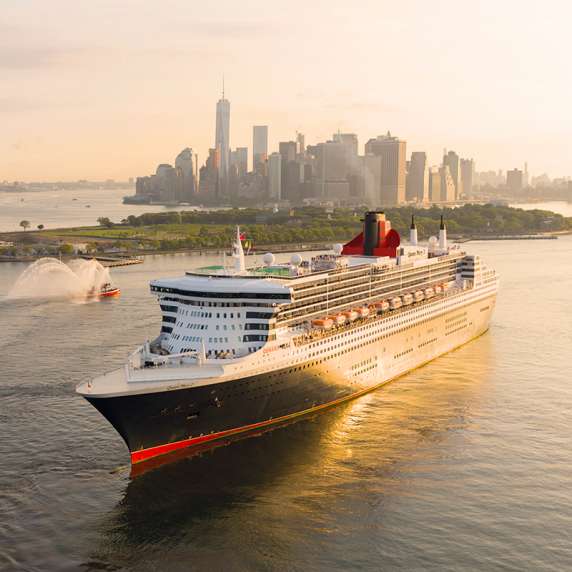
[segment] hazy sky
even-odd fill
[[[291,1],[97,0],[0,0],[0,180],[119,178],[148,174],[161,162],[173,162],[178,151],[187,145],[198,151],[201,164],[214,140],[215,106],[224,72],[227,98],[231,101],[231,146],[251,146],[252,124],[269,124],[271,149],[281,140],[294,139],[296,130],[305,133],[308,144],[329,138],[337,129],[358,133],[361,153],[366,139],[388,130],[407,140],[408,151],[427,150],[431,163],[438,163],[444,147],[476,160],[478,170],[519,166],[528,159],[532,174],[572,175],[572,86],[570,32],[572,5],[568,0],[455,0]]]

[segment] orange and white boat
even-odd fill
[[[425,296],[422,290],[419,290],[414,293],[414,301],[417,302],[424,300]]]
[[[358,317],[358,312],[352,309],[347,311],[342,312],[342,314],[346,317],[347,321],[351,322],[355,321]]]
[[[93,288],[88,292],[87,296],[91,298],[95,298],[114,297],[120,295],[120,289],[111,285],[111,283],[104,283],[99,289]]]
[[[394,310],[400,308],[402,305],[403,304],[401,298],[399,297],[395,297],[390,300],[390,309]]]
[[[375,307],[378,313],[381,313],[386,311],[389,310],[390,306],[389,302],[385,300],[375,303]]]
[[[364,306],[357,309],[358,315],[361,318],[366,318],[369,316],[370,312],[369,308],[366,306]]]
[[[311,322],[313,327],[317,329],[326,330],[327,330],[331,329],[333,325],[333,321],[331,319],[327,318],[324,318],[320,319],[315,319]]]
[[[336,325],[341,325],[345,324],[346,320],[347,320],[346,316],[342,313],[335,315],[335,321]]]

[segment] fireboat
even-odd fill
[[[99,289],[99,290],[95,288],[91,288],[87,295],[89,297],[99,298],[108,297],[112,297],[120,295],[120,288],[113,286],[109,282],[103,284]]]

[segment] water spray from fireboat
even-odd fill
[[[8,298],[67,298],[77,300],[83,300],[97,298],[103,291],[119,291],[110,289],[109,285],[110,281],[109,269],[105,267],[95,259],[90,260],[74,259],[66,263],[55,258],[45,257],[34,262],[20,275],[8,294]]]

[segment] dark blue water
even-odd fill
[[[73,392],[77,383],[120,365],[133,347],[158,331],[160,314],[147,288],[150,278],[176,274],[212,259],[178,255],[150,258],[142,265],[113,270],[113,279],[124,290],[120,299],[93,303],[0,300],[0,313],[0,568],[4,570],[485,570],[564,570],[572,568],[572,372],[572,238],[555,240],[469,244],[470,249],[483,255],[502,275],[502,286],[491,330],[481,338],[371,394],[323,415],[193,456],[185,456],[131,479],[127,451],[118,435],[97,412]],[[0,296],[4,296],[25,265],[0,265]]]

